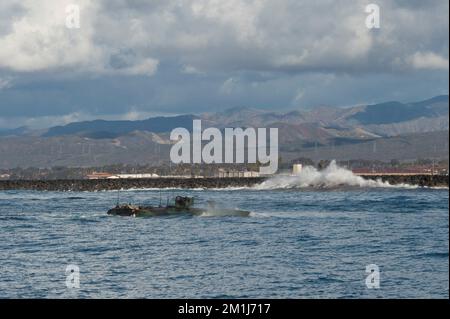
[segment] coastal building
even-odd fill
[[[301,172],[303,167],[302,164],[293,164],[292,173],[293,175],[297,175],[301,173],[299,172]]]
[[[120,178],[127,179],[131,179],[150,178],[158,178],[159,176],[159,175],[152,173],[143,173],[141,174],[117,174],[107,177],[109,179],[122,179]]]
[[[91,174],[86,175],[87,179],[131,179],[150,178],[156,178],[160,177],[159,175],[152,173],[131,174],[113,174],[105,172],[94,172]]]
[[[242,177],[258,177],[260,176],[259,172],[253,171],[246,171],[248,172],[244,172],[244,176]]]
[[[222,178],[241,178],[258,177],[260,176],[259,172],[253,171],[237,171],[219,170],[218,175],[217,177]]]
[[[104,179],[109,178],[114,175],[113,174],[105,172],[94,172],[91,174],[86,175],[87,179]]]
[[[411,166],[412,167],[398,168],[362,168],[352,169],[352,172],[356,175],[363,175],[367,176],[374,175],[382,175],[387,176],[392,175],[392,176],[396,175],[403,176],[412,175],[410,176],[419,175],[438,175],[442,174],[442,171],[427,167]]]

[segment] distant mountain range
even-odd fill
[[[321,107],[306,111],[296,110],[285,113],[242,107],[233,108],[217,113],[191,114],[168,117],[158,117],[134,121],[112,121],[100,120],[77,122],[37,131],[23,127],[12,130],[0,130],[0,168],[8,168],[18,166],[35,166],[44,167],[57,165],[74,166],[91,166],[104,164],[149,162],[160,163],[168,160],[168,152],[170,148],[168,137],[170,131],[178,126],[192,129],[192,119],[201,119],[204,127],[279,127],[279,139],[282,155],[286,158],[294,158],[304,155],[318,159],[330,159],[334,157],[342,159],[377,159],[386,160],[393,159],[410,160],[420,157],[448,158],[449,95],[442,95],[424,101],[409,103],[392,102],[343,108],[333,107]],[[367,151],[373,143],[378,143],[378,151]]]
[[[67,135],[80,135],[92,138],[112,138],[125,135],[135,131],[147,131],[157,133],[162,133],[170,131],[175,128],[180,127],[192,128],[192,122],[196,117],[192,115],[180,115],[182,116],[166,117],[157,117],[144,120],[128,121],[111,121],[99,120],[71,123],[64,126],[58,126],[49,128],[42,136],[49,137]]]

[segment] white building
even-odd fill
[[[292,171],[293,175],[297,175],[300,174],[301,170],[302,172],[302,164],[294,164],[293,167]]]
[[[235,177],[239,178],[254,177],[260,177],[259,172],[251,171],[228,171],[220,170],[217,177],[222,178]]]
[[[152,173],[145,173],[141,174],[118,174],[107,177],[109,179],[132,179],[149,178],[155,178],[159,177],[159,175]]]

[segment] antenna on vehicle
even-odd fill
[[[160,195],[159,202],[159,207],[161,207],[162,203],[162,197],[161,188],[158,190],[160,191],[159,194]]]

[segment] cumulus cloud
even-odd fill
[[[115,71],[120,74],[139,75],[152,75],[155,71],[158,64],[157,60],[147,56],[137,56],[125,66],[118,68],[111,67],[107,62],[112,58],[117,48],[113,46],[104,46],[94,40],[98,31],[95,25],[96,16],[101,13],[102,8],[97,2],[89,0],[79,0],[75,1],[69,0],[44,0],[38,1],[28,0],[22,1],[9,0],[9,8],[17,8],[17,15],[9,21],[10,25],[0,38],[0,68],[18,72],[53,71],[65,72],[82,71],[102,74],[103,73],[109,74]],[[76,5],[80,10],[80,28],[69,28],[66,23],[71,12],[66,10],[72,5]],[[115,28],[121,28],[118,23]]]
[[[33,71],[64,67],[97,71],[115,71],[132,75],[154,73],[159,60],[174,60],[193,69],[280,71],[366,72],[374,69],[387,71],[397,67],[399,59],[405,61],[425,46],[428,52],[426,56],[416,56],[404,67],[436,68],[437,56],[448,54],[448,15],[441,14],[448,11],[448,1],[431,1],[428,6],[416,5],[402,1],[379,0],[381,15],[381,30],[370,30],[365,25],[367,0],[317,1],[284,0],[280,1],[260,0],[248,0],[138,1],[112,0],[106,1],[74,0],[7,0],[8,8],[16,8],[17,14],[4,28],[8,31],[0,37],[0,67],[18,71]],[[65,29],[66,6],[73,2],[81,7],[81,29]],[[108,63],[120,50],[131,50],[135,55],[134,64],[123,68],[108,68]]]
[[[203,72],[194,67],[190,65],[183,65],[181,69],[181,72],[185,74],[194,74],[199,75],[204,74]]]
[[[137,56],[133,51],[129,50],[124,52],[120,52],[116,54],[111,55],[109,61],[109,65],[106,69],[111,73],[115,73],[127,75],[152,75],[156,72],[159,61],[151,58],[144,58]]]
[[[233,91],[237,86],[237,80],[232,78],[228,78],[228,79],[224,81],[220,88],[220,93],[227,95],[231,94]]]
[[[275,105],[296,106],[326,103],[339,104],[364,102],[362,92],[371,99],[378,95],[380,100],[392,98],[411,100],[419,93],[426,97],[434,89],[441,95],[448,85],[448,0],[377,0],[381,16],[380,29],[368,29],[365,24],[366,17],[365,6],[373,1],[366,0],[315,1],[283,0],[58,0],[2,0],[0,4],[0,116],[16,116],[21,112],[36,118],[40,116],[62,116],[83,111],[104,114],[127,113],[131,104],[140,112],[168,110],[174,112],[193,112],[228,106],[245,105],[268,107]],[[65,26],[67,15],[65,7],[70,4],[80,5],[80,29],[70,29]],[[14,86],[7,80],[14,76]],[[424,77],[432,81],[424,84]],[[396,83],[393,78],[404,83]]]
[[[72,30],[65,27],[66,7],[70,1],[52,1],[48,0],[38,1],[27,0],[23,1],[13,1],[9,0],[11,7],[20,8],[19,12],[10,22],[7,32],[0,36],[0,67],[19,72],[29,72],[67,67],[75,68],[98,60],[98,51],[91,41],[93,30],[88,23],[84,24],[82,29]],[[95,7],[87,0],[79,1],[83,8],[82,14],[91,15]]]
[[[411,64],[414,68],[421,69],[436,69],[449,70],[449,62],[448,58],[445,58],[432,52],[427,52],[423,53],[421,52],[417,52],[408,59]]]

